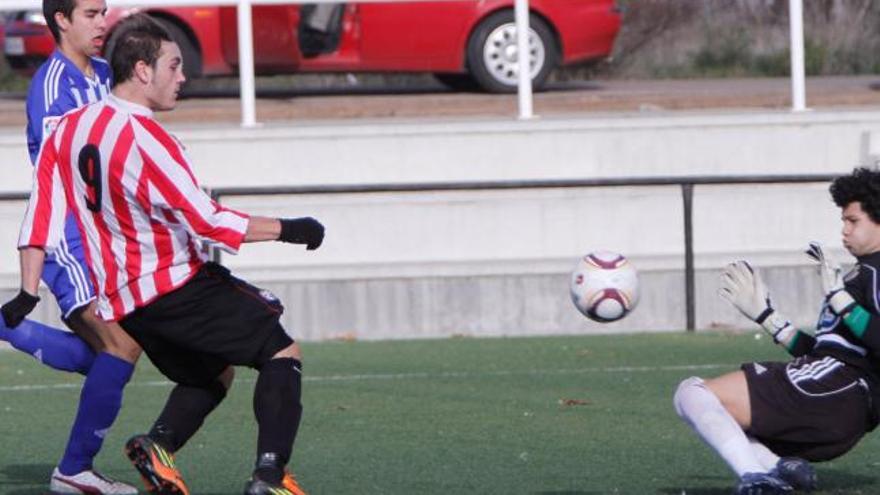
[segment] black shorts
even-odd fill
[[[779,456],[796,456],[812,461],[822,461],[836,458],[851,449],[872,426],[870,391],[861,371],[831,357],[804,356],[787,363],[773,362],[749,363],[741,365],[748,383],[752,422],[747,433],[756,438]]]
[[[280,302],[270,292],[260,289],[232,276],[226,268],[214,263],[206,263],[191,280],[179,288],[134,311],[118,323],[139,343],[155,366],[170,380],[184,385],[201,386],[209,384],[229,365],[243,365],[259,368],[276,353],[293,343],[280,324],[279,319],[284,309]]]

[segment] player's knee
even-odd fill
[[[97,317],[91,309],[92,304],[76,312],[69,317],[68,325],[80,335],[88,335],[92,338],[82,337],[91,344],[93,340],[98,343],[91,346],[98,352],[105,352],[132,363],[138,360],[142,352],[140,345],[117,324],[106,322]]]
[[[86,321],[85,314],[90,305],[75,309],[70,315],[63,319],[64,323],[78,336],[87,343],[92,350],[97,353],[104,351],[106,346],[95,328]]]
[[[685,418],[687,414],[687,404],[692,401],[689,400],[694,394],[699,393],[700,389],[704,389],[704,382],[702,378],[694,376],[681,381],[677,388],[673,398],[673,404],[677,413],[680,417]]]
[[[110,338],[106,345],[106,352],[114,355],[131,363],[136,363],[142,353],[142,349],[132,338]]]
[[[281,350],[274,354],[271,359],[288,358],[292,358],[302,362],[302,355],[300,347],[298,343],[294,342]]]
[[[123,347],[108,346],[105,352],[106,352],[126,361],[133,364],[138,361],[142,352],[141,347],[131,347],[121,346]]]
[[[102,341],[105,346],[105,352],[125,360],[131,363],[136,363],[142,353],[142,349],[139,344],[120,327],[117,324],[109,325],[102,323],[106,327],[102,333]]]
[[[235,371],[233,367],[229,366],[219,375],[217,379],[223,386],[227,391],[230,389],[235,377]]]

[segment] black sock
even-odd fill
[[[204,387],[197,387],[178,385],[171,392],[163,410],[148,434],[151,439],[167,450],[173,453],[178,451],[198,430],[206,418],[226,396],[226,389],[220,381],[215,381]]]
[[[270,360],[260,370],[254,393],[253,406],[258,425],[257,464],[254,473],[256,477],[271,484],[280,484],[284,473],[284,468],[289,461],[302,414],[301,395],[301,362],[292,358],[279,358]]]

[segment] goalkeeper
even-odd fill
[[[745,261],[734,262],[723,269],[720,294],[749,318],[759,324],[795,358],[788,362],[759,362],[743,364],[740,370],[712,379],[689,378],[681,382],[674,396],[674,404],[678,414],[739,476],[736,494],[773,494],[816,489],[816,475],[809,462],[830,460],[847,452],[878,423],[876,406],[880,387],[880,276],[880,172],[858,167],[849,175],[836,178],[830,188],[831,197],[841,210],[843,245],[858,261],[854,269],[844,276],[839,267],[816,243],[810,244],[806,254],[819,265],[825,299],[814,336],[796,329],[791,322],[774,308],[767,289],[757,272]]]

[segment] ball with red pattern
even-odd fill
[[[604,323],[619,320],[631,312],[638,302],[638,278],[636,270],[625,257],[617,253],[606,251],[595,251],[585,256],[580,260],[572,273],[570,291],[572,300],[579,311],[592,320]]]

